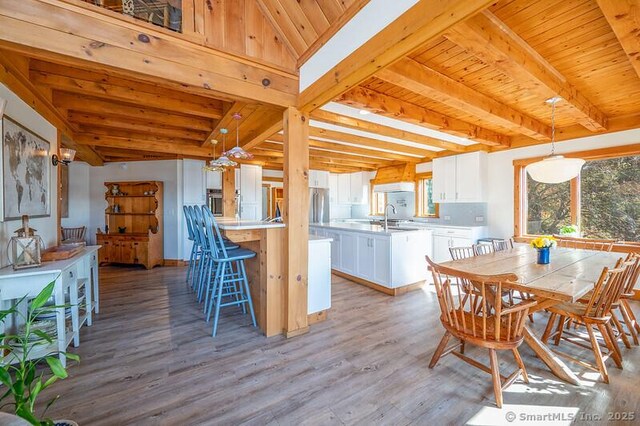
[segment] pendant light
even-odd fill
[[[552,124],[551,146],[551,155],[541,160],[526,166],[526,170],[534,181],[543,183],[552,184],[565,182],[577,177],[580,173],[582,167],[585,163],[585,160],[577,158],[565,158],[564,156],[555,154],[555,111],[556,103],[563,99],[559,97],[554,97],[545,101],[552,105],[551,126]]]
[[[233,167],[237,165],[237,163],[231,160],[225,155],[226,135],[229,131],[225,128],[221,128],[220,132],[223,136],[223,140],[222,155],[218,159],[209,161],[209,164],[204,167],[207,171],[215,171],[224,172],[226,167]],[[217,143],[217,141],[212,141],[213,144]]]
[[[236,146],[231,149],[225,153],[225,155],[232,158],[241,159],[250,159],[254,156],[247,152],[239,146],[239,120],[243,117],[238,113],[234,113],[233,117],[236,121]]]

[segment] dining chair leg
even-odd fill
[[[586,328],[589,335],[590,341],[595,358],[597,366],[602,378],[605,383],[609,383],[609,378],[600,347],[598,343],[597,339],[591,324],[586,324]]]
[[[521,371],[522,376],[525,383],[529,383],[529,380],[527,372],[525,366],[517,348],[513,348],[512,351],[517,364],[519,367]]]
[[[634,345],[638,346],[639,344],[638,334],[634,327],[634,323],[627,309],[627,306],[621,301],[619,308],[624,320],[626,326],[632,338]]]
[[[218,288],[222,288],[221,278],[222,272],[223,267],[224,269],[224,264],[219,262],[216,266],[216,274],[214,280],[213,285],[208,303],[206,315],[206,321],[209,322],[213,308],[216,302],[216,293],[218,292]]]
[[[631,345],[629,340],[623,327],[616,315],[615,310],[611,310],[611,319],[613,322],[619,334],[619,335],[623,342],[626,348],[630,349]]]
[[[499,369],[499,365],[498,360],[497,353],[495,349],[489,349],[490,361],[491,370],[494,392],[496,400],[496,404],[498,408],[502,408],[503,399],[502,396],[502,384]]]
[[[448,331],[446,331],[441,340],[433,355],[431,360],[429,364],[429,368],[433,368],[436,365],[445,349],[451,335]]]
[[[554,341],[554,345],[558,346],[561,340],[566,318],[565,316],[560,316],[560,317],[556,331],[555,339]]]
[[[192,269],[194,261],[196,246],[195,244],[192,244],[192,247],[189,260],[189,266],[187,270],[186,279],[185,283],[189,284],[190,278],[192,273]]]
[[[634,327],[636,331],[636,332],[640,334],[640,325],[637,320],[635,315],[631,307],[626,299],[621,299],[621,303],[624,305],[627,312],[631,320],[633,328]]]
[[[237,301],[246,299],[246,296],[243,283],[239,283],[237,288],[238,294],[236,295],[236,299]],[[246,275],[243,271],[241,264],[242,263],[244,262],[238,261],[236,263],[236,268],[238,272],[239,276],[241,274],[246,280]],[[246,305],[245,303],[241,303],[241,308],[244,315],[246,315],[247,311],[246,310]]]
[[[543,334],[541,338],[541,341],[546,344],[552,331],[555,320],[557,318],[557,314],[552,312],[550,315],[547,325]]]
[[[465,341],[461,339],[460,342],[460,353],[463,354],[464,354],[465,348]]]
[[[618,368],[623,369],[621,352],[619,347],[617,341],[613,328],[610,322],[604,325],[599,325],[598,327],[605,341],[606,346],[611,352],[611,357],[613,358],[614,362]]]

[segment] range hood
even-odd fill
[[[415,192],[415,164],[406,163],[404,164],[389,166],[378,169],[375,177],[372,181],[374,192],[382,193],[405,192]]]

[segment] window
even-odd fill
[[[375,216],[384,215],[384,208],[387,202],[387,193],[378,193],[373,191],[373,183],[370,186],[370,211],[371,215]]]
[[[640,151],[638,145],[626,146],[573,154],[587,160],[579,177],[567,182],[556,184],[546,184],[533,181],[526,173],[525,166],[534,160],[514,160],[516,174],[516,201],[515,235],[524,235],[557,234],[564,225],[578,224],[582,237],[590,238],[640,241]]]
[[[438,204],[433,202],[433,186],[432,173],[425,173],[416,175],[416,217],[438,217]]]

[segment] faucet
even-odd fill
[[[388,229],[388,207],[391,207],[393,214],[397,214],[396,209],[394,205],[390,203],[387,203],[384,208],[384,231],[386,232]]]

